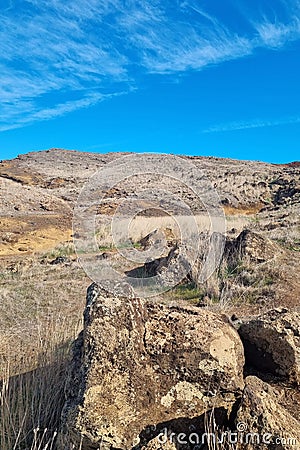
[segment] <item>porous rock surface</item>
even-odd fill
[[[240,233],[238,237],[231,242],[227,242],[226,252],[229,258],[237,259],[237,258],[241,259],[248,258],[252,261],[258,263],[270,260],[280,253],[280,248],[272,241],[264,236],[261,235],[248,229],[245,229]]]
[[[247,364],[252,365],[261,371],[265,371],[284,378],[292,384],[300,385],[300,313],[296,311],[290,311],[285,308],[277,308],[271,310],[264,314],[241,324],[239,328],[239,333],[244,343]]]
[[[153,438],[155,439],[150,440],[146,445],[141,448],[141,450],[177,450],[176,445],[175,443],[167,439],[168,440],[164,440],[157,438]]]
[[[63,425],[60,440],[60,449],[67,449],[81,445],[83,450],[100,448],[109,449],[154,448],[155,441],[150,442],[167,423],[196,418],[212,408],[223,410],[229,415],[244,386],[243,375],[244,356],[242,344],[237,333],[223,316],[194,307],[170,307],[141,299],[112,296],[94,284],[88,290],[84,329],[75,343],[66,392],[67,397],[62,416]],[[157,431],[153,434],[145,432],[152,428]]]
[[[278,404],[278,395],[275,389],[255,376],[250,376],[246,378],[246,385],[243,394],[242,400],[237,414],[236,421],[237,429],[239,429],[239,442],[236,448],[239,450],[245,449],[250,450],[294,450],[299,448],[300,444],[300,422],[290,415],[288,411]]]

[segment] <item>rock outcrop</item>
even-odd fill
[[[281,176],[269,184],[273,192],[273,203],[276,205],[283,205],[299,203],[300,201],[300,185],[298,177],[292,178],[288,178]]]
[[[157,288],[158,290],[162,288],[165,290],[177,285],[177,284],[183,280],[189,279],[192,269],[192,265],[190,264],[191,256],[189,250],[184,246],[176,244],[171,247],[166,255],[158,258],[151,258],[141,266],[125,272],[128,277],[133,277],[131,283],[135,286],[139,286],[140,282],[139,279],[152,278],[152,283],[153,289]]]
[[[246,378],[246,384],[241,402],[236,419],[236,424],[238,432],[239,442],[236,448],[242,450],[246,448],[248,450],[294,450],[300,446],[300,423],[291,416],[287,410],[278,404],[277,391],[253,375]]]
[[[141,246],[143,250],[147,250],[152,247],[157,247],[161,246],[161,242],[166,242],[167,246],[168,247],[174,247],[176,244],[178,240],[175,235],[175,234],[171,228],[167,227],[166,228],[162,230],[156,229],[145,236],[138,241],[138,242]]]
[[[198,418],[206,412],[213,409],[228,417],[244,386],[243,377],[244,354],[242,344],[237,333],[223,316],[194,307],[170,307],[135,298],[112,297],[96,285],[92,285],[88,291],[84,330],[74,345],[73,358],[68,380],[66,393],[67,397],[62,417],[63,427],[60,439],[60,448],[66,450],[81,445],[83,450],[97,449],[100,444],[102,449],[158,448],[153,438],[167,425],[176,431],[176,427],[182,428],[183,424]]]
[[[300,314],[294,311],[290,311],[284,308],[276,308],[256,318],[243,323],[239,328],[239,333],[244,343],[247,364],[253,366],[260,371],[264,371],[283,378],[293,384],[300,385]]]
[[[280,248],[273,242],[269,239],[259,234],[248,229],[246,229],[241,232],[237,238],[232,241],[228,241],[225,250],[227,254],[227,258],[236,260],[238,259],[242,260],[248,258],[252,261],[258,263],[270,260],[276,255],[280,253]]]

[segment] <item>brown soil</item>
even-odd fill
[[[238,207],[228,206],[224,206],[223,208],[226,216],[245,215],[254,215],[260,212],[264,205],[263,203],[257,203],[259,204],[249,205],[239,205]]]
[[[58,245],[71,239],[72,235],[70,219],[55,215],[26,215],[28,216],[8,217],[0,217],[0,256],[16,255],[21,254],[27,255],[51,249]]]
[[[41,175],[31,170],[26,171],[15,163],[15,160],[10,160],[8,161],[2,161],[0,164],[0,177],[8,179],[24,185],[34,186],[35,185],[43,185],[44,181]]]

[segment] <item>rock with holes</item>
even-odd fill
[[[235,448],[239,450],[247,449],[248,450],[293,450],[300,447],[300,422],[295,419],[284,407],[279,404],[276,390],[256,377],[250,376],[246,378],[246,384],[241,402],[236,419],[236,426],[238,430],[239,443]]]
[[[60,437],[60,448],[65,450],[81,444],[83,450],[98,448],[101,442],[101,449],[128,449],[145,447],[166,426],[175,431],[190,426],[191,421],[196,420],[209,410],[215,409],[223,420],[229,415],[236,400],[241,394],[244,384],[242,375],[244,362],[243,348],[238,334],[223,316],[194,307],[168,306],[141,299],[116,296],[111,295],[96,285],[92,285],[88,291],[84,328],[73,349],[73,358],[66,389],[67,396],[62,417],[63,428]]]
[[[269,239],[259,234],[245,228],[239,235],[236,239],[232,241],[228,241],[226,246],[225,251],[229,260],[237,261],[239,260],[248,259],[254,262],[259,263],[270,260],[281,253],[280,247],[273,242]]]
[[[152,439],[146,444],[141,447],[141,450],[177,450],[176,443],[171,440],[167,438],[163,438],[159,436]]]
[[[290,382],[300,385],[300,314],[294,311],[290,311],[284,308],[276,308],[256,318],[241,324],[239,328],[239,333],[244,343],[246,359],[248,365],[253,366],[261,372],[267,372],[284,378]]]

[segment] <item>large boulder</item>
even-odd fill
[[[248,450],[294,450],[300,446],[300,422],[295,419],[287,410],[278,403],[278,394],[271,386],[254,376],[250,376],[246,378],[246,384],[240,406],[237,413],[236,421],[237,433],[239,442],[236,448],[239,450],[247,449]]]
[[[166,244],[166,247],[174,247],[176,244],[178,240],[175,234],[171,228],[167,227],[162,230],[160,229],[156,229],[151,232],[139,240],[138,242],[141,246],[143,250],[147,250],[152,247],[156,248],[160,248],[162,247],[162,243]]]
[[[176,424],[180,426],[212,409],[224,412],[229,415],[244,386],[243,377],[244,354],[242,344],[237,333],[223,316],[194,307],[170,307],[141,299],[112,296],[96,285],[92,285],[88,290],[84,329],[74,346],[73,360],[68,377],[65,406],[62,417],[63,427],[60,437],[60,449],[69,449],[81,445],[83,450],[98,448],[101,442],[101,449],[128,449],[145,447],[167,424],[176,431]]]
[[[250,320],[241,324],[238,331],[243,341],[245,349],[245,353],[247,365],[253,366],[258,370],[262,372],[267,372],[284,378],[292,384],[300,385],[300,314],[295,311],[290,311],[284,308],[276,308],[256,318]]]
[[[273,242],[269,239],[263,236],[248,229],[245,229],[239,234],[237,238],[232,241],[227,241],[225,252],[227,255],[228,260],[232,260],[235,262],[241,261],[247,259],[253,262],[258,263],[264,262],[270,260],[282,252],[280,248]]]
[[[155,277],[154,286],[161,287],[170,288],[176,285],[181,281],[189,277],[192,267],[190,263],[191,255],[185,246],[176,244],[168,249],[168,253],[164,256],[157,258],[150,257],[148,261],[144,263],[144,265],[125,272],[125,275],[136,278],[146,278]]]

